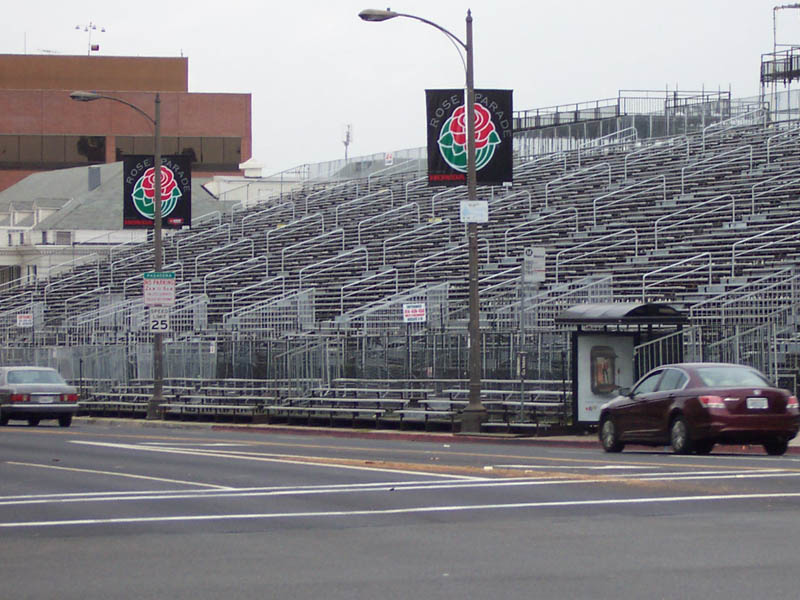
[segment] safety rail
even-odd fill
[[[538,169],[537,163],[560,161],[561,163],[561,169],[565,174],[567,171],[567,155],[563,152],[558,152],[528,161],[522,163],[515,168],[515,177],[518,177],[527,171]]]
[[[440,243],[450,243],[452,235],[451,228],[451,221],[447,218],[444,219],[438,218],[413,229],[391,237],[385,238],[382,243],[382,265],[386,265],[387,250],[392,250],[400,247],[409,246],[414,242],[418,242],[429,237],[433,237]],[[439,228],[446,227],[447,234],[443,241]],[[404,238],[409,238],[402,242],[394,244],[391,243]],[[424,230],[430,230],[426,233],[420,233]]]
[[[706,148],[706,138],[715,135],[720,135],[727,131],[746,126],[757,124],[757,116],[760,115],[761,125],[766,125],[767,120],[769,113],[768,109],[762,108],[761,108],[714,123],[704,128],[701,135],[702,141],[702,151],[705,152]],[[708,135],[707,131],[718,128],[720,130]],[[750,122],[741,124],[736,124],[737,122],[750,120]]]
[[[468,192],[466,186],[457,186],[448,188],[431,196],[431,217],[435,219],[435,211],[437,200],[446,195],[451,194],[456,194],[455,196],[448,199],[453,202],[457,201],[461,198],[466,199]]]
[[[268,260],[266,255],[259,255],[241,262],[235,263],[210,272],[203,277],[203,292],[209,296],[209,285],[212,283],[217,283],[226,279],[233,278],[237,279],[247,273],[256,273],[262,270],[265,278],[268,274]]]
[[[601,201],[645,185],[657,180],[661,180],[662,197],[662,201],[666,203],[666,178],[663,174],[627,186],[600,196],[593,201],[593,226],[597,226],[597,220],[598,206]],[[651,186],[637,192],[610,202],[607,202],[601,206],[604,209],[634,198],[642,194],[655,190],[659,186]]]
[[[241,220],[241,230],[240,235],[245,237],[245,232],[246,226],[251,226],[257,223],[261,223],[269,220],[269,218],[275,215],[270,213],[279,214],[281,210],[291,209],[291,221],[295,221],[295,203],[291,201],[287,201],[276,205],[271,206],[263,210],[245,215]]]
[[[181,237],[175,244],[176,260],[180,260],[181,247],[186,251],[186,248],[200,244],[207,244],[220,233],[227,243],[231,243],[231,226],[228,222],[223,224],[216,226],[189,236]]]
[[[216,220],[217,224],[218,225],[222,224],[223,216],[221,211],[213,211],[208,213],[195,217],[192,224],[193,227],[198,227],[208,221],[210,222]]]
[[[753,166],[753,149],[752,145],[743,145],[721,153],[706,158],[686,166],[681,169],[681,194],[685,194],[685,182],[687,178],[686,173],[693,170],[692,176],[696,176],[716,168],[741,160],[741,157],[736,157],[723,161],[718,161],[723,157],[739,152],[745,149],[749,155],[749,168],[752,172]],[[699,165],[710,163],[707,167],[700,169]]]
[[[521,277],[521,265],[515,265],[483,277],[479,278],[479,303],[481,312],[488,313],[497,309],[498,299],[504,307],[518,294]],[[450,315],[452,319],[468,318],[469,302],[461,302],[452,308]]]
[[[719,321],[721,316],[721,306],[730,300],[745,296],[759,297],[769,302],[773,301],[769,290],[776,290],[775,297],[796,306],[797,290],[797,283],[800,276],[794,266],[788,266],[720,293],[693,304],[689,309],[689,320],[696,324],[705,321]],[[787,289],[786,283],[790,284]]]
[[[800,138],[800,126],[797,126],[772,136],[767,139],[766,148],[766,163],[768,166],[771,162],[771,152],[772,148],[789,144],[796,144]],[[773,141],[783,137],[787,138],[786,140],[773,144]]]
[[[296,234],[298,228],[302,229],[305,223],[319,221],[320,225],[319,233],[325,233],[325,228],[324,217],[322,213],[318,212],[292,221],[284,225],[268,230],[265,235],[265,253],[270,254],[270,242],[280,237],[292,234]]]
[[[434,253],[415,261],[413,265],[413,281],[415,286],[419,285],[418,279],[419,273],[436,268],[442,265],[451,263],[468,256],[468,243],[463,243]],[[435,262],[423,268],[419,268],[419,265],[425,262],[434,260],[440,257],[459,251],[463,251],[456,256]],[[479,246],[481,242],[485,245],[486,255],[486,264],[490,263],[489,239],[478,240]]]
[[[340,210],[343,214],[354,211],[361,211],[367,206],[380,203],[385,195],[389,194],[389,204],[390,208],[394,208],[394,195],[392,189],[383,189],[352,200],[337,204],[335,211],[335,226],[339,227],[339,220]],[[367,203],[364,201],[370,198],[375,198]]]
[[[419,225],[421,221],[419,204],[415,201],[402,206],[388,210],[377,215],[374,215],[358,222],[357,229],[357,243],[361,246],[362,242],[361,236],[363,231],[367,231],[376,227],[387,224],[392,221],[398,221],[403,219],[404,215],[409,212],[413,213],[416,212],[416,223]],[[372,225],[366,225],[372,223]]]
[[[299,255],[312,250],[317,250],[323,247],[330,247],[328,241],[337,238],[341,238],[341,243],[336,252],[339,253],[345,251],[345,232],[343,228],[338,228],[301,241],[281,249],[281,272],[285,271],[286,267],[286,258]]]
[[[712,281],[712,255],[708,252],[703,252],[691,257],[686,258],[661,267],[643,274],[641,279],[642,283],[642,302],[646,302],[648,289],[683,278],[698,272],[707,268],[707,283],[710,285]],[[693,262],[703,258],[707,259],[707,264],[684,271],[677,275],[670,276],[650,283],[646,283],[648,278],[664,272]]]
[[[110,263],[109,268],[109,278],[111,285],[115,285],[117,271],[124,269],[124,272],[128,272],[132,267],[140,263],[145,265],[145,269],[137,269],[140,275],[143,271],[152,269],[154,263],[153,259],[155,251],[152,246],[144,249],[141,253],[129,255]],[[162,247],[162,262],[165,255]]]
[[[556,254],[555,267],[555,283],[559,283],[560,267],[565,264],[623,245],[633,240],[634,244],[634,256],[638,256],[638,232],[632,228],[626,228],[573,246],[569,248],[562,250]],[[584,247],[598,244],[612,238],[618,238],[627,234],[633,235],[607,245],[601,243],[601,247],[591,251],[582,253],[574,257],[565,260],[561,260],[562,255],[574,252]]]
[[[93,263],[99,264],[102,259],[101,254],[94,253],[80,257],[74,258],[65,262],[43,268],[36,275],[37,289],[39,280],[48,280],[56,274],[70,271],[74,271],[78,267]]]
[[[527,199],[527,212],[529,215],[532,211],[532,196],[529,190],[523,190],[493,199],[488,203],[490,212],[494,217],[499,212],[498,208],[502,211],[526,202],[526,199],[518,200],[505,204],[510,200],[524,195]]]
[[[405,170],[408,166],[419,165],[419,159],[409,159],[386,167],[368,175],[367,180],[367,188],[368,192],[371,192],[371,187],[372,179],[377,178],[384,177],[391,172],[402,173],[411,171],[409,170]]]
[[[755,193],[756,188],[784,178],[791,175],[800,173],[800,168],[790,170],[781,172],[780,174],[756,183],[751,186],[751,213],[755,215],[756,198],[787,187],[791,185],[800,183],[800,177],[796,177],[790,180],[762,191],[757,194]]]
[[[345,284],[340,287],[340,313],[344,314],[345,299],[385,286],[393,281],[394,285],[394,294],[398,293],[399,289],[399,274],[397,268],[387,268],[376,273],[368,275],[357,280]],[[349,288],[358,288],[347,292],[344,291]]]
[[[266,295],[270,297],[277,295],[281,295],[286,293],[286,279],[284,275],[277,275],[255,283],[235,289],[231,294],[231,308],[234,313],[238,303],[252,304],[252,300],[256,298],[262,298]],[[246,301],[251,300],[251,302]]]
[[[688,161],[690,154],[690,145],[688,137],[684,135],[672,138],[667,141],[658,141],[646,147],[636,150],[625,155],[623,162],[623,179],[628,179],[628,165],[642,159],[646,156],[648,158],[662,153],[675,154],[675,146],[681,142],[685,143],[686,149],[686,160]],[[635,160],[629,160],[635,156],[643,157]]]
[[[549,228],[557,226],[567,222],[574,217],[576,233],[579,228],[579,216],[578,209],[573,206],[560,209],[554,212],[542,215],[506,229],[503,234],[504,256],[509,257],[509,252],[508,247],[510,242],[525,238]],[[548,222],[544,226],[522,233],[513,237],[508,237],[512,232],[522,229],[539,222]],[[550,222],[553,218],[564,213],[571,213],[571,216],[563,218]]]
[[[235,254],[234,249],[245,247],[249,247],[250,253],[250,258],[254,258],[255,254],[254,241],[248,238],[244,238],[236,242],[230,243],[224,246],[207,251],[196,256],[194,260],[194,277],[198,277],[200,273],[199,269],[200,265],[216,259],[223,255],[231,254]]]
[[[315,321],[314,298],[316,289],[310,288],[303,290],[293,290],[243,307],[224,315],[223,320],[225,329],[242,332],[254,333],[259,332],[277,332],[279,336],[311,329]]]
[[[778,313],[783,314],[788,318],[781,325],[797,324],[798,306],[796,300],[797,296],[799,275],[795,273],[783,281],[777,281],[746,294],[728,299],[720,305],[720,315],[723,325],[743,324],[748,325],[757,324]]]
[[[550,181],[545,184],[545,208],[549,208],[549,195],[553,184],[564,182],[569,182],[564,185],[554,188],[560,190],[575,184],[585,182],[598,176],[592,172],[601,169],[607,171],[607,185],[611,185],[612,175],[611,165],[608,162],[598,163],[598,164],[569,173],[563,176]],[[585,177],[581,176],[588,175]]]
[[[49,283],[44,287],[43,296],[44,301],[47,305],[48,299],[48,295],[54,293],[55,290],[61,288],[67,288],[86,280],[94,280],[94,287],[100,287],[101,283],[100,268],[84,271],[83,272],[60,278],[55,281]]]
[[[777,233],[787,229],[796,228],[800,225],[800,219],[799,219],[759,233],[742,240],[738,240],[732,244],[731,255],[731,276],[735,275],[736,261],[737,257],[753,252],[800,237],[800,231],[775,239],[770,239],[766,242],[760,245],[739,250],[736,247],[750,243],[755,240],[767,236],[773,236]]]
[[[304,214],[307,215],[309,208],[309,200],[318,196],[321,196],[320,200],[328,196],[335,195],[336,191],[340,189],[354,188],[356,197],[358,197],[359,187],[358,180],[345,181],[346,182],[329,186],[324,189],[306,195],[305,200]]]
[[[324,273],[358,263],[360,261],[359,256],[363,255],[364,266],[362,272],[369,270],[369,254],[367,248],[363,247],[359,247],[340,253],[333,257],[325,259],[304,267],[299,270],[299,287],[303,289],[305,279],[312,276],[318,276]],[[308,272],[315,268],[318,269],[309,275]]]
[[[572,150],[566,150],[567,153],[576,154],[577,166],[581,166],[583,156],[588,156],[599,151],[606,151],[629,145],[628,144],[638,142],[638,131],[634,127],[630,127],[593,139],[587,140]]]
[[[102,295],[109,296],[110,298],[110,289],[108,285],[103,285],[72,296],[63,301],[63,316],[66,318],[70,313],[70,311],[74,311],[76,306],[80,306],[80,300],[83,298],[89,298],[99,303],[101,302]]]
[[[654,249],[658,251],[659,245],[659,232],[663,233],[665,230],[684,225],[690,222],[724,210],[730,207],[731,213],[730,223],[734,223],[736,216],[736,202],[733,194],[723,194],[721,195],[699,203],[684,208],[663,216],[655,220],[654,225]],[[730,198],[730,201],[715,207],[707,211],[697,212],[699,208],[725,199]],[[685,213],[692,213],[689,217],[669,224],[665,226],[659,226],[663,221],[674,218]]]
[[[423,187],[427,186],[428,179],[427,175],[422,177],[417,178],[405,183],[404,187],[405,195],[404,199],[406,203],[408,203],[409,195],[409,190],[412,186]]]

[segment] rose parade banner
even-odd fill
[[[154,159],[152,155],[130,155],[123,158],[123,228],[152,228],[155,209],[155,178]],[[162,156],[161,179],[161,188],[162,228],[179,228],[191,225],[191,176],[190,157],[182,155]]]
[[[467,130],[464,94],[462,89],[426,90],[427,128],[428,185],[467,185]],[[475,90],[475,123],[476,175],[478,184],[491,185],[512,182],[513,154],[512,101],[512,90]]]

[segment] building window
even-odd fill
[[[41,234],[41,242],[42,244],[46,244],[48,243],[47,238],[47,231],[42,231]]]
[[[55,243],[58,245],[71,245],[71,231],[56,231],[56,238]]]

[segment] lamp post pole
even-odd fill
[[[154,101],[154,116],[152,117],[138,106],[116,97],[104,95],[96,92],[74,91],[69,95],[72,100],[86,102],[103,99],[118,102],[131,108],[143,116],[152,124],[154,132],[154,206],[153,231],[154,271],[159,273],[162,269],[162,256],[163,252],[162,227],[161,155],[160,94],[156,93]],[[153,393],[147,404],[147,419],[159,419],[159,409],[163,401],[163,346],[162,333],[156,332],[153,339]]]
[[[469,401],[462,416],[462,430],[466,432],[478,432],[487,413],[481,401],[481,372],[482,368],[479,314],[478,257],[477,223],[471,222],[467,226],[468,246],[469,321],[468,326],[469,352],[468,366],[469,376]],[[411,14],[399,13],[390,10],[366,9],[359,13],[360,19],[370,22],[379,22],[398,17],[410,18],[424,23],[438,29],[464,50],[466,57],[466,100],[465,113],[467,124],[467,182],[468,200],[473,201],[477,200],[475,133],[475,100],[473,55],[474,51],[471,10],[467,10],[466,23],[466,41],[463,41],[443,27],[431,21]]]

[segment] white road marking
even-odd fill
[[[6,464],[20,466],[77,472],[79,472],[138,479],[164,482],[217,489],[227,490],[234,489],[228,486],[224,486],[212,484],[165,478],[127,473],[98,470],[32,463],[7,461]]]
[[[597,466],[571,465],[538,465],[516,464],[507,464],[505,465],[493,465],[494,468],[507,469],[518,469],[537,470],[546,469],[549,471],[555,469],[600,470],[639,470],[649,468],[649,465],[613,465],[613,464]]]
[[[308,457],[300,455],[231,451],[194,450],[185,448],[142,446],[144,445],[70,440],[75,444],[150,452],[159,452],[176,454],[268,462],[319,467],[388,473],[395,473],[448,479],[465,480],[481,480],[485,478],[449,474],[396,469],[354,465],[347,465],[325,462],[314,462],[327,460],[323,457]]]
[[[800,498],[799,493],[764,493],[697,496],[685,496],[614,499],[578,500],[472,505],[427,506],[387,509],[282,513],[259,513],[216,515],[187,515],[85,519],[0,523],[0,528],[22,528],[153,523],[215,521],[345,517],[373,517],[394,515],[475,511],[578,507],[585,506],[611,506],[678,503],[689,502],[713,502],[743,500],[767,500]]]

